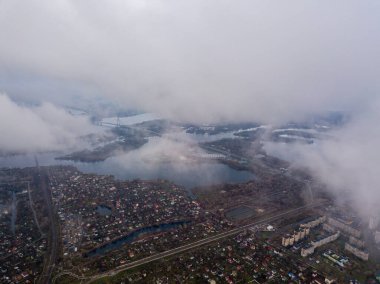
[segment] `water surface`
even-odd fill
[[[99,205],[96,207],[96,211],[99,215],[103,216],[107,216],[111,214],[112,212],[111,208],[107,206],[103,205]]]
[[[90,173],[112,175],[121,180],[146,179],[164,179],[172,181],[179,185],[189,189],[198,186],[204,186],[221,183],[237,183],[249,181],[255,178],[253,173],[246,171],[238,171],[216,161],[211,161],[199,163],[178,162],[172,163],[165,162],[159,163],[151,163],[148,161],[129,160],[121,161],[120,157],[113,157],[101,162],[89,163],[55,160],[59,153],[49,153],[47,154],[38,154],[37,158],[40,166],[63,165],[72,165],[76,167],[81,171],[85,173]],[[17,167],[21,168],[28,167],[35,167],[35,162],[34,155],[16,155],[18,156],[0,157],[0,167]]]
[[[111,251],[118,249],[124,245],[131,243],[136,240],[145,235],[150,234],[161,232],[168,231],[172,229],[179,228],[184,225],[190,223],[190,221],[177,221],[175,222],[165,223],[142,228],[134,231],[127,235],[121,237],[111,242],[105,244],[95,249],[90,251],[83,256],[87,257],[91,257],[96,256],[103,255]]]

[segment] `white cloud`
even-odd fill
[[[4,94],[0,94],[0,130],[1,134],[0,145],[1,152],[12,152],[16,153],[46,151],[69,149],[76,146],[79,142],[78,137],[86,134],[94,130],[87,117],[73,116],[68,113],[64,110],[48,103],[43,104],[37,107],[29,107],[21,106],[12,101],[9,97]]]
[[[279,123],[315,112],[338,108],[352,112],[359,118],[336,135],[339,140],[324,143],[317,152],[302,153],[303,159],[314,169],[315,173],[335,188],[348,187],[360,205],[373,200],[378,203],[379,133],[380,118],[373,109],[366,114],[367,107],[375,104],[380,93],[380,16],[380,0],[361,0],[311,1],[305,0],[283,1],[242,0],[232,1],[217,0],[111,1],[85,1],[2,0],[0,4],[0,71],[33,75],[42,78],[89,86],[129,107],[139,107],[162,117],[199,122],[257,120],[267,123]],[[0,104],[1,132],[0,147],[10,150],[22,149],[26,144],[30,150],[45,150],[72,143],[78,128],[65,114],[51,110],[52,106],[43,105],[40,109],[29,110],[18,106],[2,95]],[[51,93],[50,98],[65,95]]]
[[[328,189],[335,194],[336,198],[349,202],[365,217],[378,215],[380,212],[379,206],[380,200],[380,168],[379,164],[380,158],[380,153],[379,149],[380,141],[380,114],[378,110],[380,109],[380,98],[360,114],[352,118],[352,121],[343,127],[332,132],[333,139],[323,140],[314,145],[296,144],[282,144],[270,143],[266,145],[266,150],[270,153],[277,155],[293,162],[295,166],[307,167],[318,180],[326,184]]]
[[[21,1],[14,0],[0,2],[0,61],[2,68],[32,72],[48,78],[55,78],[97,86],[107,95],[128,106],[136,106],[167,117],[196,121],[241,120],[250,119],[276,122],[299,117],[309,113],[336,107],[350,108],[379,92],[380,59],[378,52],[380,45],[380,3],[376,1],[294,1],[290,3],[279,1],[119,1]]]

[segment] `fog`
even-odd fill
[[[379,204],[380,200],[380,165],[379,167],[380,155],[379,145],[380,141],[380,100],[375,100],[373,104],[363,111],[361,115],[354,116],[344,127],[333,130],[329,133],[333,137],[330,139],[318,141],[314,144],[291,144],[267,143],[264,148],[269,153],[290,161],[294,167],[300,167],[309,169],[316,179],[327,185],[327,187],[339,201],[349,202],[363,217],[378,216],[380,212]]]
[[[160,178],[170,180],[189,189],[198,186],[203,186],[226,182],[230,183],[245,182],[256,177],[247,171],[238,171],[231,169],[227,166],[211,160],[203,159],[199,156],[204,152],[191,141],[179,134],[170,134],[163,137],[150,139],[148,143],[143,146],[139,149],[126,153],[121,153],[107,160],[106,164],[108,168],[115,169],[119,176],[131,179],[139,178],[146,179],[153,179]]]
[[[22,106],[17,104],[4,94],[0,94],[0,130],[1,134],[0,145],[0,153],[21,153],[65,150],[78,148],[83,146],[83,142],[78,138],[92,132],[99,132],[91,124],[87,117],[83,116],[75,116],[71,115],[64,110],[49,103],[45,103],[35,107]]]
[[[36,74],[49,80],[63,80],[66,84],[70,81],[93,88],[127,106],[133,106],[171,118],[203,122],[208,121],[253,119],[278,122],[287,119],[293,119],[328,108],[351,108],[377,93],[379,89],[378,75],[380,70],[379,44],[380,6],[379,1],[293,1],[289,3],[278,1],[123,1],[26,1],[12,1],[0,2],[0,61],[2,70],[11,70],[15,81],[17,72]],[[58,91],[56,96],[66,96]],[[79,94],[85,91],[77,90]]]
[[[359,207],[363,204],[368,212],[380,202],[379,183],[379,127],[380,55],[380,2],[376,0],[354,1],[350,0],[324,1],[219,1],[213,0],[173,1],[82,1],[2,0],[0,4],[0,73],[9,78],[0,82],[0,89],[19,101],[34,99],[42,103],[40,107],[29,109],[15,104],[4,95],[0,96],[1,136],[0,147],[6,150],[32,149],[39,150],[58,148],[65,144],[75,144],[76,130],[88,128],[84,119],[71,117],[49,103],[75,105],[79,99],[96,100],[102,97],[124,107],[143,110],[171,120],[201,123],[256,121],[276,125],[292,120],[301,120],[307,116],[330,110],[344,110],[353,118],[344,128],[336,131],[332,140],[321,142],[312,149],[299,146],[284,150],[293,153],[295,162],[308,166],[339,195],[343,189],[349,191]]]

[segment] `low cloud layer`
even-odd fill
[[[255,175],[245,172],[233,171],[226,166],[214,161],[204,158],[204,152],[195,145],[191,140],[180,134],[169,134],[159,138],[157,137],[151,139],[144,145],[140,148],[126,153],[121,151],[118,155],[112,157],[101,163],[91,164],[86,164],[82,163],[78,164],[79,168],[86,172],[94,172],[104,174],[111,174],[120,179],[155,179],[159,178],[169,180],[174,182],[189,189],[198,186],[202,186],[227,182],[243,182],[251,179]]]
[[[143,1],[139,0],[125,1],[26,1],[0,1],[0,69],[12,71],[13,77],[17,82],[17,72],[37,75],[42,78],[89,86],[129,107],[133,106],[171,118],[198,122],[228,120],[257,120],[275,122],[302,117],[310,113],[333,108],[349,109],[368,100],[379,91],[380,58],[377,53],[380,48],[380,4],[377,0],[353,1],[293,1],[289,3],[278,1]],[[64,95],[58,90],[51,97]]]
[[[81,143],[78,138],[94,130],[87,117],[71,115],[64,110],[48,103],[35,107],[31,107],[21,106],[12,101],[9,97],[4,94],[0,94],[0,129],[1,133],[0,146],[0,152],[5,153],[19,153],[32,152],[53,151],[73,148],[77,146]]]
[[[39,97],[47,101],[75,103],[76,96],[91,97],[92,91],[126,107],[142,109],[170,119],[204,123],[213,122],[253,120],[271,124],[278,124],[328,110],[343,109],[352,115],[352,121],[334,134],[337,139],[323,142],[314,149],[284,149],[299,158],[298,162],[309,167],[338,194],[347,189],[360,207],[372,208],[380,204],[379,181],[379,132],[380,118],[378,114],[380,90],[380,0],[294,1],[237,1],[203,0],[181,1],[174,0],[154,1],[135,0],[95,1],[80,1],[2,0],[0,4],[0,74],[8,75],[9,81],[0,85],[1,90],[12,90],[17,98]],[[84,119],[73,118],[49,104],[31,109],[20,107],[4,96],[0,96],[0,148],[16,151],[20,149],[39,150],[54,149],[73,142],[76,133],[87,127]],[[39,78],[38,84],[25,80],[26,73],[28,78]],[[60,88],[61,85],[77,86],[71,89]]]
[[[372,105],[366,109],[359,115],[352,117],[351,121],[343,127],[330,132],[332,138],[327,140],[323,140],[311,145],[301,144],[288,144],[268,143],[265,148],[270,153],[281,157],[292,162],[295,167],[307,167],[315,177],[320,181],[326,184],[328,189],[339,199],[351,203],[363,217],[378,216],[380,213],[379,205],[380,201],[380,168],[379,164],[380,158],[380,153],[379,149],[380,141],[380,100],[375,100]]]

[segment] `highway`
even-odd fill
[[[304,210],[323,205],[325,203],[315,203],[288,210],[284,212],[268,217],[259,220],[222,233],[185,245],[163,252],[126,264],[117,267],[108,272],[92,276],[87,278],[88,281],[85,283],[90,283],[99,279],[109,276],[113,276],[123,271],[129,270],[164,258],[183,253],[187,251],[198,247],[203,246],[215,241],[235,235],[251,227],[267,223]],[[70,272],[64,271],[57,275],[54,279],[53,283],[61,276],[68,274],[78,279],[84,279],[84,277],[76,275]]]
[[[32,197],[31,194],[30,183],[28,180],[27,185],[28,190],[29,204],[31,209],[33,213],[33,217],[37,227],[40,233],[42,239],[45,235],[41,229],[37,216],[37,214],[34,208],[33,203]]]
[[[66,274],[81,280],[87,279],[87,284],[107,276],[113,276],[123,271],[132,269],[161,259],[185,252],[192,249],[202,246],[221,239],[235,235],[253,226],[273,221],[309,208],[321,206],[323,203],[312,203],[274,215],[240,227],[204,239],[163,252],[126,264],[117,267],[107,272],[86,278],[86,277],[77,275],[68,271],[63,271],[54,277],[53,283],[61,276]],[[234,159],[242,161],[254,161],[254,162],[273,174],[277,174],[281,171],[271,168],[266,165],[264,165],[262,161],[258,159],[250,157],[250,159],[228,152],[217,147],[202,145],[202,148],[211,152],[222,154]],[[161,136],[161,134],[150,130],[144,130],[155,135]],[[122,126],[136,130],[142,130],[131,126]],[[115,124],[110,123],[107,125],[120,126]],[[311,191],[310,184],[308,190]],[[305,183],[305,181],[298,180],[301,182]]]
[[[54,216],[54,207],[53,207],[51,195],[48,183],[48,177],[47,173],[40,169],[37,159],[36,158],[36,163],[37,173],[35,177],[37,186],[39,186],[44,195],[45,203],[47,207],[49,222],[49,229],[48,248],[42,273],[38,283],[49,284],[51,283],[51,277],[58,255],[58,238],[56,218]]]

